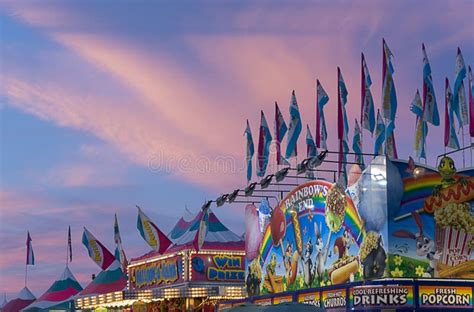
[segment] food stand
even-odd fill
[[[213,311],[216,302],[223,300],[242,298],[246,295],[244,286],[245,274],[245,244],[242,238],[229,230],[220,222],[212,211],[208,210],[207,212],[201,211],[190,221],[180,219],[170,236],[174,243],[164,254],[158,254],[155,250],[140,257],[131,260],[128,269],[129,275],[128,288],[124,293],[124,299],[134,305],[134,311],[139,309],[138,305],[148,311],[158,311],[162,306],[166,306],[169,311]],[[196,236],[205,212],[207,215],[207,229],[201,239],[201,246],[196,249]]]
[[[246,283],[248,296],[247,301],[260,304],[274,304],[286,301],[297,301],[323,307],[329,311],[374,309],[379,310],[450,309],[473,310],[474,265],[474,213],[473,209],[474,191],[474,169],[456,171],[453,160],[443,156],[437,168],[400,161],[391,161],[383,156],[377,156],[363,171],[356,165],[350,169],[347,186],[320,180],[313,180],[299,185],[284,197],[268,216],[258,213],[246,213],[246,225],[264,222],[264,227],[246,226],[246,237],[261,237],[260,241],[247,239],[246,243],[247,259]],[[219,308],[242,304],[242,300],[221,302]],[[249,205],[248,210],[255,210],[255,206]]]

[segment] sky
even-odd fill
[[[72,228],[73,260],[69,267],[84,287],[100,269],[89,259],[81,238],[84,225],[113,251],[113,213],[118,215],[124,247],[129,258],[137,257],[149,250],[136,229],[136,204],[140,206],[164,232],[168,232],[186,208],[196,213],[205,201],[245,185],[245,120],[249,119],[256,142],[260,111],[264,111],[272,128],[274,100],[278,102],[288,122],[291,91],[295,89],[304,125],[308,124],[315,133],[315,85],[318,78],[331,98],[324,113],[329,127],[329,150],[336,150],[337,65],[341,68],[349,92],[347,108],[351,139],[354,120],[360,112],[360,52],[365,54],[373,82],[372,90],[376,107],[380,108],[381,90],[382,37],[393,51],[398,104],[395,134],[401,159],[412,155],[415,119],[409,108],[416,91],[422,87],[422,63],[421,44],[425,43],[431,64],[440,115],[444,121],[444,78],[454,81],[455,49],[461,48],[467,65],[474,63],[474,30],[472,24],[474,2],[470,1],[184,1],[47,1],[0,1],[0,292],[12,298],[24,285],[26,231],[30,231],[37,264],[28,268],[28,286],[37,297],[62,273],[66,259],[67,229]],[[243,234],[243,203],[214,208],[215,213],[229,228],[239,234]],[[435,165],[437,155],[443,152],[443,127],[430,127],[427,140],[428,164]],[[373,141],[369,133],[364,132],[364,150],[372,153]],[[297,147],[305,152],[304,131]]]

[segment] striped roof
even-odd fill
[[[168,235],[169,239],[173,241],[174,243],[174,241],[185,233],[189,226],[194,220],[197,216],[196,216],[185,207],[184,215],[181,217],[173,228]]]
[[[126,286],[127,281],[125,276],[121,268],[121,264],[116,260],[105,270],[101,271],[93,281],[83,290],[78,294],[79,297],[83,296],[87,296],[104,294],[118,291],[122,291]]]
[[[67,266],[59,279],[55,281],[47,291],[30,305],[26,307],[23,311],[33,311],[47,309],[61,305],[67,306],[68,301],[72,300],[72,297],[79,293],[82,289],[82,288]]]
[[[222,223],[220,221],[214,213],[209,209],[208,213],[209,215],[208,231],[204,240],[204,243],[201,249],[206,250],[244,250],[245,246],[244,239],[231,231]],[[194,240],[199,227],[200,222],[205,212],[201,211],[191,220],[187,221],[183,218],[181,218],[170,233],[174,237],[170,237],[174,243],[170,246],[166,252],[166,254],[175,252],[186,249],[192,249]],[[140,260],[153,257],[159,255],[156,251],[152,251],[140,257],[132,259],[132,261]]]
[[[29,305],[33,302],[36,298],[27,287],[24,287],[20,292],[17,298],[11,300],[3,307],[1,311],[4,312],[17,312]]]

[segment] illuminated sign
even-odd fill
[[[437,286],[419,285],[419,303],[420,307],[427,308],[467,308],[472,307],[473,303],[473,293],[471,287]]]
[[[270,298],[260,298],[262,299],[257,299],[253,301],[254,304],[263,305],[272,305],[272,299]]]
[[[174,258],[152,262],[134,267],[129,267],[132,288],[140,288],[152,286],[158,286],[162,284],[170,284],[176,282],[180,277],[181,265],[181,261],[180,257],[174,257]]]
[[[287,295],[285,296],[281,296],[273,298],[273,304],[276,304],[288,302],[292,302],[293,300],[293,296],[291,295]]]
[[[346,308],[346,301],[347,303],[346,294],[346,289],[342,288],[343,289],[338,289],[328,290],[322,291],[322,297],[323,307],[328,310]]]
[[[302,293],[298,294],[298,302],[301,303],[302,303],[319,307],[321,306],[320,293],[321,292],[309,292],[305,293]]]
[[[217,255],[213,257],[215,267],[208,267],[207,277],[209,281],[243,281],[245,278],[245,270],[242,269],[242,256],[237,256]]]
[[[365,310],[368,308],[400,308],[413,307],[413,286],[360,286],[350,288],[349,292],[350,300],[350,307],[356,310]]]
[[[244,256],[240,255],[216,255],[198,254],[193,256],[191,261],[192,277],[192,281],[202,281],[225,282],[244,282],[245,279]]]

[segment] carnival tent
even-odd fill
[[[6,297],[5,295],[3,301],[0,305],[0,311],[2,311],[2,310],[6,305],[8,303],[6,299]]]
[[[17,298],[11,300],[0,310],[3,312],[17,312],[29,305],[33,302],[36,298],[27,287],[24,287],[20,292]]]
[[[34,311],[44,311],[55,310],[68,309],[72,298],[82,290],[82,288],[68,267],[66,267],[59,279],[55,281],[47,291],[41,296],[31,304],[21,311],[29,312]]]
[[[201,249],[214,250],[244,250],[245,242],[242,238],[228,229],[209,208],[208,215],[208,229]],[[193,245],[201,221],[204,215],[204,211],[200,211],[190,221],[186,221],[182,216],[178,222],[170,233],[175,238],[172,238],[174,243],[167,249],[166,253],[172,253],[181,250],[194,248]],[[131,260],[133,261],[149,258],[158,255],[157,251],[152,251],[142,256]]]
[[[127,281],[125,275],[122,270],[119,262],[116,259],[107,269],[100,272],[94,280],[77,295],[77,297],[85,296],[98,295],[115,292],[118,291],[122,291],[126,286]]]
[[[188,228],[195,218],[196,216],[186,208],[185,209],[184,214],[178,221],[171,231],[169,232],[168,237],[168,238],[174,242],[185,233]]]

